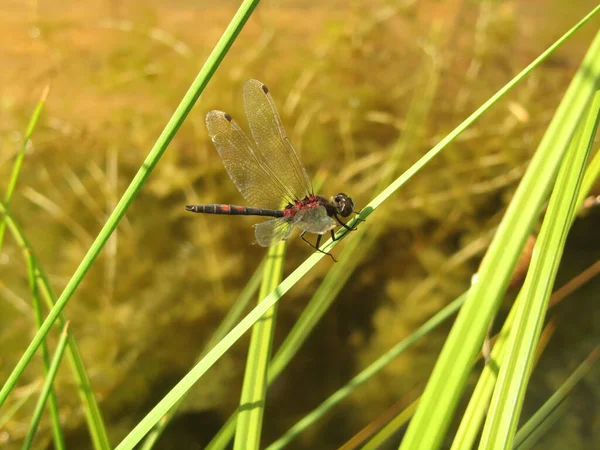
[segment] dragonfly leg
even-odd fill
[[[319,250],[321,240],[322,236],[322,235],[318,234],[320,235],[317,235],[317,239],[315,245],[314,243],[314,247],[318,250]]]
[[[321,241],[322,235],[319,234],[317,238],[316,244],[313,244],[305,238],[306,231],[303,231],[300,235],[300,236],[304,242],[305,242],[311,247],[322,253],[331,257],[334,262],[338,262],[335,258],[331,253],[323,251],[319,247]]]
[[[356,231],[357,229],[356,227],[354,228],[348,226],[348,225],[341,221],[341,220],[337,215],[334,215],[335,220],[344,228],[349,231]]]

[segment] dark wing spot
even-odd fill
[[[269,89],[263,84],[262,85],[262,89],[265,94],[268,94],[269,93]]]
[[[225,119],[229,121],[230,122],[234,121],[233,120],[233,119],[229,114],[225,113],[224,114]]]

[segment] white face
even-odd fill
[[[352,199],[346,194],[340,193],[333,198],[333,202],[339,215],[343,217],[347,217],[353,212],[354,208],[354,203]]]

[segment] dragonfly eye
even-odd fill
[[[334,198],[334,203],[337,211],[340,216],[344,217],[348,217],[353,212],[354,208],[354,201],[350,197],[342,193],[338,193]]]

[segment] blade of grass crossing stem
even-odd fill
[[[517,442],[516,438],[515,440],[513,450],[526,450],[543,448],[546,446],[538,446],[539,442],[554,429],[560,419],[565,417],[568,411],[568,402],[564,402],[559,404],[556,408],[549,412],[539,424],[521,441]],[[516,436],[520,436],[518,432]]]
[[[600,74],[600,34],[592,44],[582,64],[582,68],[577,72],[531,162],[503,218],[496,234],[482,263],[477,282],[471,288],[469,297],[461,310],[437,361],[416,413],[410,424],[400,447],[403,450],[418,448],[436,449],[441,445],[459,399],[463,391],[474,360],[482,344],[483,339],[498,308],[523,247],[553,183],[564,153],[584,112],[591,101]],[[561,43],[581,25],[583,21],[556,42]],[[593,12],[600,10],[600,5]]]
[[[26,153],[27,145],[38,121],[46,101],[49,91],[49,86],[46,86],[43,91],[41,96],[36,106],[28,124],[23,140],[23,144],[15,159],[6,191],[4,199],[4,203],[8,206],[10,204],[22,166],[22,162]],[[0,251],[2,248],[6,225],[0,216]]]
[[[562,414],[557,414],[557,411],[563,412],[565,411],[560,409],[574,388],[589,372],[600,356],[600,347],[596,347],[550,398],[544,404],[521,428],[516,434],[514,442],[514,449],[523,450],[530,448],[539,441],[544,432],[548,431],[553,423],[560,418]]]
[[[63,330],[60,336],[55,354],[53,358],[39,398],[34,411],[29,429],[25,437],[22,449],[27,450],[31,447],[36,431],[39,425],[46,402],[52,390],[53,383],[55,378],[66,347],[67,339],[67,333],[68,323]],[[61,448],[64,448],[64,444]]]
[[[380,371],[388,364],[409,348],[420,339],[435,329],[442,323],[453,315],[462,305],[466,297],[466,293],[464,293],[433,316],[408,337],[404,339],[358,374],[343,387],[333,394],[314,410],[298,422],[281,437],[270,445],[266,450],[277,450],[282,449],[300,434],[310,426],[315,423],[334,407],[346,398],[360,386],[370,379]]]
[[[600,91],[597,92],[580,137],[570,146],[560,170],[534,250],[530,267],[523,288],[523,301],[518,302],[515,323],[510,332],[507,357],[501,366],[481,440],[480,449],[511,449],[513,441],[540,334],[543,324],[545,313],[563,251],[570,225],[576,213],[579,191],[600,118]]]
[[[267,386],[267,375],[268,367],[271,357],[273,339],[276,320],[277,305],[275,304],[253,327],[239,408],[234,445],[234,449],[241,450],[251,450],[259,448],[265,407],[265,401]],[[282,278],[285,248],[285,242],[269,248],[267,261],[259,296],[259,303],[278,286]]]
[[[253,309],[246,317],[195,366],[177,384],[138,424],[118,446],[118,450],[129,449],[136,445],[152,426],[158,422],[163,414],[170,409],[211,366],[272,306],[322,258],[324,254],[315,252],[308,258],[280,284],[278,288]],[[442,150],[482,115],[488,108],[502,97],[511,89],[527,74],[540,64],[574,32],[578,29],[594,14],[600,9],[599,5],[591,14],[587,16],[566,35],[560,39],[472,114],[454,130],[374,199],[362,210],[360,215],[349,222],[348,226],[353,227],[370,215],[374,210]],[[336,235],[335,243],[331,239],[323,245],[322,250],[329,251],[337,245],[345,234],[345,230],[340,230]]]
[[[43,320],[42,312],[38,289],[37,272],[33,256],[29,250],[24,249],[28,270],[28,275],[36,324],[39,328]],[[59,408],[54,390],[51,388],[48,399],[55,450],[61,450],[65,448],[64,438],[61,427],[60,422]],[[50,355],[46,340],[44,340],[41,346],[42,360],[44,368],[44,374],[47,379],[50,375],[51,366]]]
[[[70,331],[68,331],[68,343],[67,356],[78,390],[82,402],[87,424],[92,439],[92,443],[95,449],[107,450],[111,448],[108,439],[101,412],[97,402],[79,350],[76,342]],[[13,237],[21,249],[26,261],[31,259],[35,267],[35,278],[38,284],[38,288],[46,304],[47,308],[51,309],[57,299],[51,288],[50,282],[34,252],[30,244],[2,202],[0,202],[0,210]],[[59,326],[65,328],[67,321],[61,313],[58,317]]]
[[[258,289],[262,279],[265,265],[264,259],[257,268],[251,278],[242,291],[230,309],[213,335],[204,347],[198,360],[199,360],[231,330],[240,317],[254,294]],[[184,398],[183,398],[166,413],[147,436],[139,450],[151,450],[173,418]]]
[[[67,284],[55,305],[25,351],[22,357],[0,391],[0,407],[3,405],[16,382],[31,360],[35,352],[49,331],[52,325],[68,302],[102,249],[155,166],[217,68],[259,1],[257,0],[246,0],[242,4],[187,92],[139,170],[128,187],[73,275]]]

